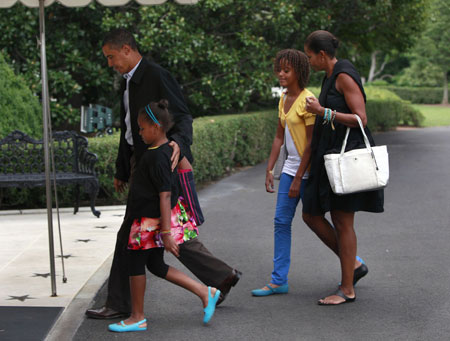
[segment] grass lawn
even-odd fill
[[[425,117],[423,124],[424,127],[443,126],[450,126],[450,105],[445,106],[441,105],[421,105],[416,104],[412,105],[417,109],[420,110]]]

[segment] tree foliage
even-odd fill
[[[119,76],[109,69],[101,52],[101,42],[106,30],[123,25],[135,34],[143,54],[170,70],[182,86],[192,112],[196,116],[244,110],[252,103],[262,103],[270,98],[270,88],[278,83],[272,73],[272,61],[277,51],[284,48],[303,49],[303,41],[310,32],[319,29],[326,29],[336,34],[343,43],[338,56],[352,59],[364,74],[369,68],[368,58],[373,51],[401,50],[410,45],[421,26],[424,3],[429,0],[326,0],[200,0],[195,6],[182,6],[170,1],[158,6],[142,7],[135,3],[121,7],[107,8],[95,3],[83,8],[66,8],[56,3],[46,9],[47,47],[52,113],[55,125],[59,127],[76,122],[80,105],[96,103],[112,107],[120,101],[112,84],[118,85]],[[10,9],[0,11],[0,47],[7,55],[16,72],[21,73],[37,95],[40,91],[40,71],[39,52],[35,43],[38,32],[38,10],[17,5]],[[319,84],[321,75],[313,73],[312,84]]]
[[[21,77],[14,74],[13,70],[9,67],[1,53],[0,54],[0,138],[3,138],[15,129],[20,130],[35,138],[39,138],[42,133],[41,117],[41,111],[38,100],[28,88],[26,83]]]
[[[402,85],[421,86],[444,86],[443,103],[448,103],[448,75],[450,71],[450,32],[449,28],[450,16],[450,3],[447,1],[434,0],[431,5],[431,14],[426,28],[420,38],[418,42],[412,50],[410,56],[411,62],[411,66],[405,70],[398,82]]]

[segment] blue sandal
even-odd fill
[[[136,323],[128,325],[125,324],[124,321],[121,321],[120,324],[114,323],[116,324],[110,324],[108,327],[109,330],[115,332],[124,332],[139,331],[143,331],[147,330],[147,326],[143,327],[140,327],[141,324],[146,322],[146,318]]]
[[[211,288],[212,287],[208,286],[208,304],[206,308],[204,308],[204,316],[203,321],[205,324],[209,322],[214,314],[216,305],[219,299],[221,291],[218,288],[213,298],[211,295]]]
[[[252,290],[252,295],[255,296],[260,297],[267,296],[275,294],[287,294],[289,289],[288,284],[282,285],[278,287],[274,288],[267,284],[265,287],[269,288],[269,290],[259,289]]]

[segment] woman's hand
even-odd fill
[[[179,257],[179,247],[177,243],[175,241],[171,234],[165,233],[166,234],[162,234],[162,239],[164,244],[165,250],[166,251],[172,253],[174,256]]]
[[[301,179],[299,180],[298,181],[297,177],[294,177],[289,190],[288,195],[289,198],[296,198],[300,196]]]
[[[306,97],[306,103],[305,110],[311,113],[321,116],[323,116],[324,110],[324,109],[320,104],[317,98],[313,97]]]
[[[274,179],[273,175],[271,171],[267,171],[266,174],[266,178],[265,183],[266,191],[270,193],[274,193],[275,192],[274,187]]]

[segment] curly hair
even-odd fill
[[[292,67],[298,79],[298,83],[301,89],[304,89],[308,83],[310,74],[310,66],[308,58],[304,53],[298,50],[294,49],[285,49],[278,52],[275,59],[274,64],[274,72],[277,73],[281,70],[283,64],[286,63]]]

